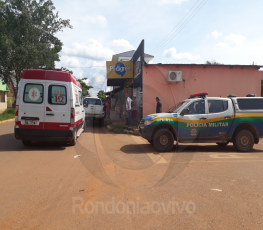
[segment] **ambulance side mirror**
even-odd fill
[[[189,109],[183,109],[181,113],[179,114],[183,116],[189,114]]]

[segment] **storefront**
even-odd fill
[[[130,58],[125,54],[131,55],[131,51],[123,53],[121,59],[117,59],[117,55],[112,56],[115,61],[107,62],[107,86],[116,86],[112,93],[112,97],[115,97],[115,102],[118,101],[125,103],[124,93],[128,93],[131,98],[136,95],[137,120],[140,121],[143,116],[155,113],[156,109],[156,96],[160,97],[162,104],[162,112],[166,111],[177,103],[187,98],[192,94],[204,92],[208,92],[210,97],[226,97],[232,93],[240,97],[252,94],[259,96],[263,96],[263,72],[259,69],[263,66],[251,65],[218,65],[196,64],[146,64],[154,57],[144,53],[144,39]],[[115,89],[119,93],[114,93]],[[122,60],[131,60],[129,61],[120,61]],[[145,61],[147,55],[147,62]]]

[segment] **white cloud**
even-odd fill
[[[230,35],[225,37],[225,40],[231,42],[231,43],[236,45],[240,45],[246,41],[246,38],[244,36],[240,35],[230,34]]]
[[[102,27],[106,27],[107,25],[107,20],[104,16],[100,15],[96,15],[98,16],[87,16],[81,17],[81,22],[85,23],[86,24],[97,25]]]
[[[106,76],[102,75],[98,73],[97,73],[89,80],[88,78],[88,82],[90,86],[91,85],[95,88],[93,88],[89,90],[90,94],[94,97],[96,97],[99,90],[105,90],[106,86],[106,82],[107,82]]]
[[[159,2],[162,4],[178,4],[179,5],[183,2],[189,1],[187,0],[160,0]]]
[[[169,50],[165,50],[164,53],[165,57],[167,58],[171,58],[175,60],[195,60],[200,58],[199,54],[198,56],[193,56],[192,54],[188,53],[177,53],[176,49],[174,48],[170,48]]]
[[[62,53],[66,55],[71,56],[86,58],[94,60],[111,60],[111,58],[114,53],[112,50],[106,47],[102,47],[104,46],[98,41],[94,39],[90,39],[86,42],[79,43],[77,42],[73,43],[71,47],[68,47],[64,46],[62,50]]]
[[[135,47],[134,46],[130,44],[130,42],[124,39],[117,39],[113,40],[114,41],[108,43],[107,45],[116,52],[124,52],[132,50],[135,50]]]
[[[215,30],[211,33],[213,37],[217,38],[223,34],[218,32],[218,31]]]
[[[228,47],[225,43],[221,42],[219,43],[218,44],[217,42],[216,47],[223,48],[227,48]]]
[[[67,68],[74,67],[80,67],[80,63],[78,59],[74,57],[67,57],[65,61],[64,59],[63,62],[62,66]]]

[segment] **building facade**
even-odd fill
[[[143,88],[143,100],[142,104],[143,108],[143,116],[150,114],[155,113],[156,107],[155,97],[160,96],[164,112],[166,111],[177,103],[188,98],[192,94],[208,92],[210,97],[226,97],[231,94],[233,94],[241,97],[250,94],[254,94],[257,96],[263,96],[262,88],[263,82],[263,72],[259,70],[261,66],[249,65],[246,66],[242,65],[209,65],[187,64],[148,64],[143,66],[143,76],[142,80]],[[181,71],[181,80],[177,81],[169,81],[169,71]]]

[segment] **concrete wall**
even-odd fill
[[[163,107],[163,112],[166,111],[175,104],[187,98],[192,94],[208,92],[210,97],[226,97],[230,94],[235,94],[238,96],[245,96],[250,93],[256,94],[257,96],[261,96],[261,84],[262,72],[257,70],[256,68],[248,67],[242,69],[241,67],[233,67],[232,69],[228,66],[206,66],[206,69],[202,66],[188,65],[189,66],[177,65],[149,65],[143,67],[143,116],[148,114],[155,113],[156,105],[155,96],[160,96]],[[182,76],[185,81],[168,83],[168,71],[182,71]]]

